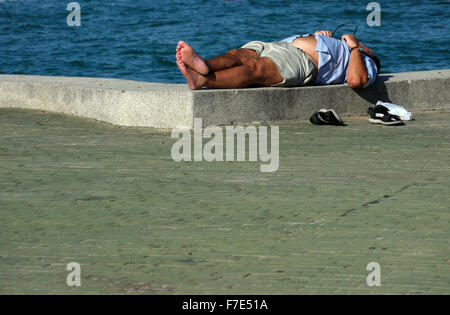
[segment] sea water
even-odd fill
[[[264,0],[172,0],[158,1],[154,0],[76,1],[80,6],[80,26],[69,26],[67,22],[68,11],[66,6],[73,1],[55,0],[0,0],[0,73],[9,74],[104,77],[171,83],[185,82],[175,65],[175,49],[178,41],[183,40],[191,44],[201,56],[208,58],[225,53],[232,48],[238,48],[250,40],[277,41],[292,35],[313,32],[317,30],[333,30],[342,23],[347,24],[334,34],[339,38],[345,33],[351,33],[359,26],[356,36],[367,46],[371,47],[381,59],[383,73],[427,70],[450,68],[449,48],[450,1],[377,1],[381,9],[380,26],[368,26],[367,17],[371,12],[366,9],[370,1]]]

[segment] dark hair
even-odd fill
[[[373,55],[374,56],[370,57],[375,63],[377,68],[377,74],[381,73],[380,72],[381,66],[379,58],[377,56]]]

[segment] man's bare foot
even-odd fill
[[[179,58],[177,53],[177,65],[180,71],[186,79],[189,89],[193,90],[197,90],[200,89],[205,86],[207,79],[203,76],[186,66],[183,61]]]
[[[210,71],[205,61],[197,54],[195,52],[191,46],[190,46],[186,43],[182,41],[181,40],[178,44],[177,49],[177,55],[180,54],[182,60],[186,65],[194,70],[200,74],[205,75],[209,74]]]

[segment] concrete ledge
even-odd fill
[[[333,108],[343,115],[358,115],[365,114],[368,107],[380,100],[399,104],[411,111],[450,108],[450,69],[432,71],[388,74],[380,76],[370,89],[354,90],[344,85],[303,87],[299,88],[264,88],[190,91],[185,84],[163,84],[112,79],[49,77],[13,75],[0,75],[0,107],[13,107],[45,110],[70,114],[91,118],[122,126],[143,126],[159,128],[171,128],[182,125],[192,126],[194,118],[203,118],[204,125],[220,125],[241,122],[290,120],[307,120],[313,112],[321,108]]]

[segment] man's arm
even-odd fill
[[[368,82],[368,74],[362,59],[362,54],[359,50],[351,48],[360,46],[355,36],[350,34],[346,34],[342,36],[342,40],[346,42],[351,50],[350,60],[347,73],[347,82],[350,87],[354,89],[364,87]]]
[[[313,34],[310,33],[301,35],[295,35],[284,39],[281,41],[287,42],[291,44],[296,39],[300,37],[306,37],[319,34],[325,36],[332,37],[332,33],[329,31],[317,31]]]
[[[317,34],[324,36],[333,37],[332,32],[330,31],[317,31],[312,35],[319,35]]]

